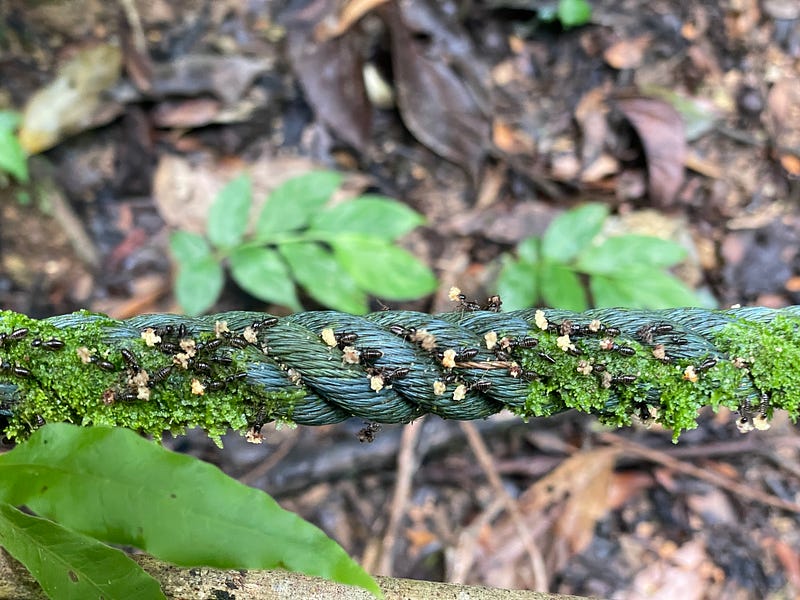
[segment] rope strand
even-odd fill
[[[467,302],[459,310],[438,314],[388,310],[360,316],[330,311],[307,312],[281,317],[261,313],[237,311],[195,318],[166,314],[144,315],[122,321],[84,311],[38,320],[10,311],[0,311],[0,428],[5,436],[17,440],[48,421],[122,426],[155,436],[200,425],[215,439],[231,428],[247,432],[256,441],[261,426],[270,420],[318,426],[357,417],[376,423],[404,423],[428,413],[459,420],[480,419],[506,408],[523,418],[545,416],[573,408],[596,415],[605,423],[622,426],[639,417],[679,432],[695,427],[697,411],[705,405],[737,409],[739,429],[767,428],[774,409],[784,409],[796,420],[800,403],[800,306],[774,310],[759,307],[719,310],[688,308],[666,310],[598,309],[577,313],[560,310],[526,310],[504,313],[475,309]]]

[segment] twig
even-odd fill
[[[460,425],[466,436],[471,448],[496,494],[502,501],[512,520],[528,555],[533,575],[533,589],[539,591],[547,591],[548,585],[548,579],[543,557],[531,535],[521,514],[517,503],[508,493],[502,483],[498,474],[491,455],[480,434],[471,422],[461,422]]]
[[[800,514],[800,504],[786,501],[730,479],[713,471],[700,468],[677,459],[662,451],[649,448],[611,433],[599,433],[598,438],[604,442],[622,449],[627,455],[635,455],[678,472],[694,477],[731,492],[738,496],[781,509]]]
[[[380,574],[390,575],[393,569],[394,551],[401,523],[406,512],[406,508],[411,489],[413,475],[416,470],[417,462],[415,450],[425,419],[421,418],[403,428],[400,449],[397,460],[397,478],[390,509],[390,516],[383,539],[377,571]]]

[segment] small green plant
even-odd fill
[[[577,311],[586,310],[590,303],[583,280],[587,280],[592,304],[597,307],[663,308],[704,305],[695,293],[665,270],[685,259],[686,250],[675,242],[654,237],[630,234],[602,238],[599,234],[609,212],[605,205],[592,203],[565,212],[552,222],[542,238],[530,237],[517,246],[517,259],[506,256],[497,284],[505,308],[510,310],[527,307],[543,302],[549,306]]]
[[[283,509],[266,493],[246,486],[196,458],[171,452],[124,428],[88,427],[51,423],[36,431],[31,438],[0,457],[0,545],[28,568],[50,598],[165,599],[158,583],[127,555],[107,544],[137,547],[164,561],[180,566],[205,566],[224,569],[267,569],[282,568],[365,588],[377,597],[383,597],[377,583],[334,542],[315,526]],[[18,510],[24,504],[34,515]]]
[[[248,217],[252,200],[251,181],[248,175],[242,175],[228,183],[220,192],[210,210],[206,237],[181,230],[173,233],[170,245],[179,267],[176,283],[177,300],[188,314],[199,314],[211,307],[218,298],[224,283],[224,264],[228,265],[232,277],[240,287],[258,299],[301,311],[295,284],[299,284],[314,300],[331,308],[355,314],[368,312],[367,294],[393,300],[413,299],[434,291],[437,282],[431,271],[408,252],[394,245],[394,241],[423,222],[420,215],[399,202],[377,195],[366,195],[333,205],[328,202],[341,183],[341,174],[318,170],[289,180],[271,192],[261,211],[252,233],[248,233]]]
[[[4,177],[9,175],[21,183],[26,184],[29,180],[26,155],[19,142],[16,131],[21,117],[16,112],[0,110],[0,186]]]
[[[541,21],[548,22],[558,20],[564,28],[578,27],[587,23],[591,20],[592,10],[590,4],[585,0],[558,0],[557,3],[547,4],[539,8],[537,17]]]

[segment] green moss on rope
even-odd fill
[[[281,319],[260,313],[234,312],[192,319],[173,315],[148,315],[124,321],[84,312],[39,321],[10,311],[0,311],[0,426],[7,437],[22,438],[47,421],[123,426],[158,438],[163,431],[180,432],[191,426],[203,427],[216,440],[230,428],[242,431],[273,420],[316,425],[337,422],[352,416],[377,422],[407,422],[426,412],[462,419],[482,418],[505,407],[524,418],[550,415],[570,409],[591,413],[610,426],[629,426],[636,418],[672,429],[675,441],[682,431],[696,427],[700,408],[725,406],[740,413],[739,425],[764,428],[775,407],[786,410],[796,420],[800,409],[800,309],[793,307],[779,312],[763,309],[648,311],[605,309],[576,313],[534,310],[508,313],[463,310],[437,315],[398,311],[377,312],[365,318],[333,312],[303,313]]]

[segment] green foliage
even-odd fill
[[[215,467],[189,456],[172,453],[124,428],[83,428],[65,424],[49,424],[34,433],[30,439],[0,457],[0,544],[27,566],[52,598],[164,598],[155,582],[133,561],[100,542],[136,547],[178,566],[205,566],[227,569],[260,569],[283,568],[365,588],[379,597],[380,591],[374,580],[322,531],[282,508],[267,494],[237,482]],[[24,504],[45,519],[24,515],[12,507]]]
[[[247,228],[252,199],[251,179],[245,174],[228,183],[218,195],[210,211],[206,237],[179,230],[171,236],[170,246],[179,268],[176,284],[177,300],[188,314],[199,314],[211,307],[217,299],[224,283],[224,265],[228,264],[232,278],[240,287],[261,300],[301,310],[296,289],[298,283],[315,301],[340,311],[362,314],[368,311],[367,295],[371,294],[394,300],[412,299],[433,292],[436,281],[431,271],[407,252],[392,243],[424,221],[420,215],[399,202],[378,195],[366,195],[331,206],[329,200],[341,183],[341,174],[320,170],[288,180],[272,192],[261,210],[252,233]]]
[[[664,270],[679,263],[685,256],[685,250],[674,242],[658,238],[633,234],[598,238],[608,214],[605,204],[587,204],[565,212],[554,220],[541,239],[532,236],[518,245],[516,259],[505,255],[497,287],[506,308],[510,310],[528,307],[542,301],[550,306],[577,311],[585,311],[591,302],[582,278],[587,280],[592,302],[595,307],[665,308],[703,305],[698,296],[677,279]]]
[[[29,179],[26,155],[20,144],[15,132],[19,122],[19,114],[9,111],[0,111],[0,175],[4,172],[12,176],[20,183],[28,183]]]
[[[590,21],[592,13],[591,5],[585,0],[558,0],[557,4],[555,3],[548,3],[538,8],[538,20],[544,22],[559,21],[564,28],[569,28],[584,25]]]

